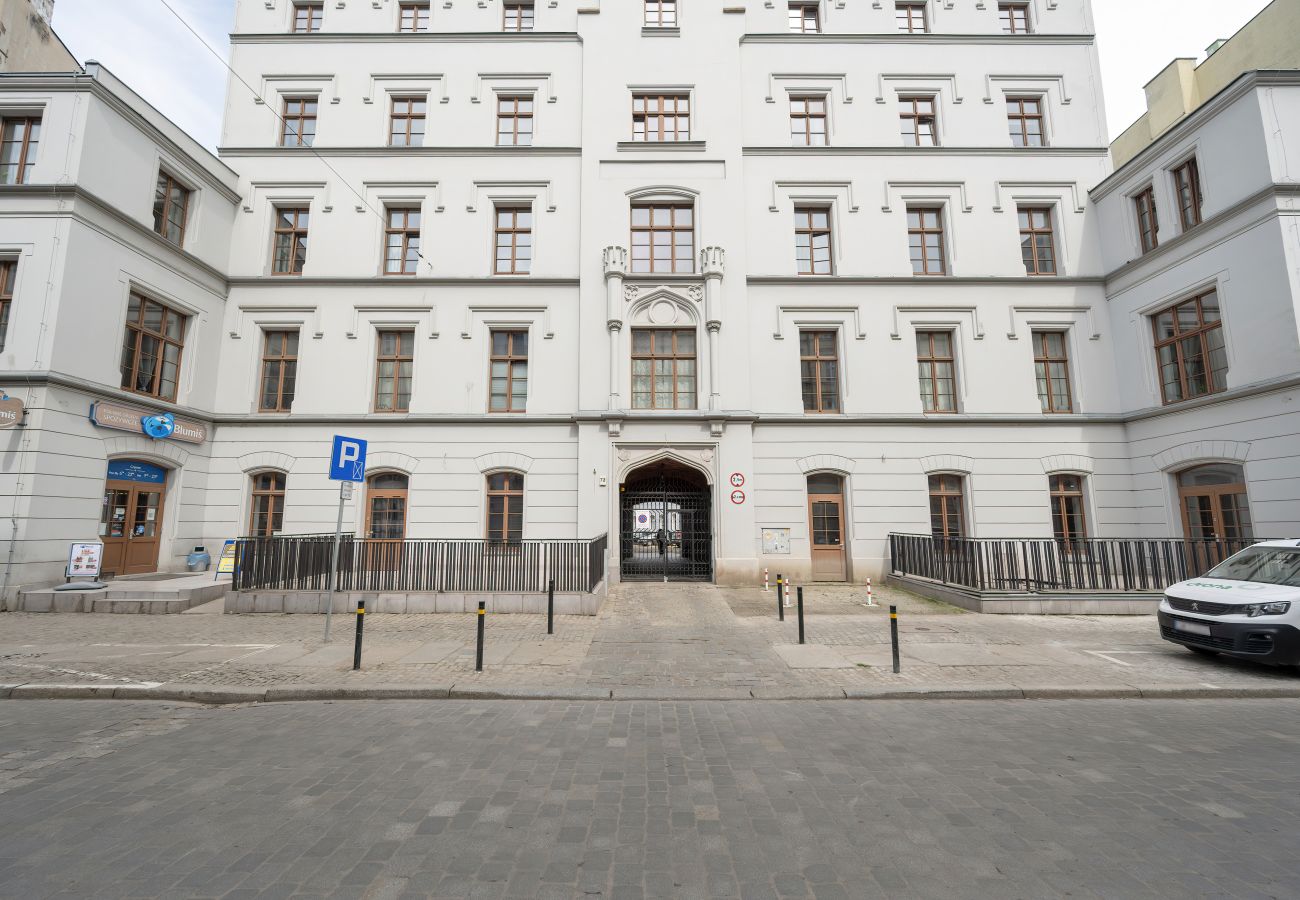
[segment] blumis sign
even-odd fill
[[[365,478],[366,458],[368,443],[364,440],[334,435],[330,461],[329,480],[353,482],[362,482]]]

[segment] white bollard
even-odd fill
[[[866,606],[873,607],[876,605],[874,602],[871,579],[869,577],[866,581],[867,602]]]
[[[763,572],[764,584],[764,592],[769,592],[769,570],[765,567]]]
[[[790,597],[791,586],[789,582],[787,582],[784,587],[783,592],[783,604],[785,608],[792,608],[792,603]]]

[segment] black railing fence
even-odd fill
[[[605,577],[607,536],[586,540],[529,540],[511,543],[480,540],[361,540],[347,534],[340,543],[337,590],[345,592],[544,592],[553,578],[556,592],[591,592]],[[333,534],[239,539],[234,590],[253,590],[322,591],[328,589]]]
[[[889,534],[892,572],[982,591],[1014,592],[1123,591],[1161,591],[1171,584],[1200,576],[1233,554],[1257,542],[1257,540],[1113,539],[1102,538],[1077,540],[937,538],[929,535]]]

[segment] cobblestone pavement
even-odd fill
[[[1300,896],[1300,858],[1294,851],[1300,787],[1294,764],[1300,744],[1300,700],[1150,701],[847,703],[814,702],[442,702],[278,704],[217,709],[157,704],[35,701],[0,705],[0,821],[0,897],[45,898],[491,898],[495,900],[873,898],[1279,898]]]
[[[6,613],[0,616],[0,684],[149,684],[226,686],[411,685],[609,689],[617,695],[645,696],[669,688],[678,696],[721,691],[762,693],[771,690],[845,690],[897,686],[1007,687],[1172,685],[1221,686],[1296,684],[1295,672],[1216,658],[1203,658],[1159,639],[1154,617],[980,616],[887,588],[877,588],[877,607],[866,607],[862,588],[822,585],[805,591],[807,644],[799,647],[793,610],[778,622],[775,592],[685,584],[616,585],[598,617],[558,616],[555,635],[547,637],[542,615],[496,615],[488,618],[485,672],[474,672],[474,615],[367,615],[363,670],[351,672],[353,616],[336,616],[332,642],[323,644],[323,618],[315,616],[188,614],[168,616]],[[892,674],[887,604],[900,606],[902,674]]]

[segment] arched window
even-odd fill
[[[254,536],[269,537],[279,533],[283,530],[283,516],[287,478],[285,474],[278,472],[265,472],[252,475],[252,501],[250,511],[249,533]]]
[[[487,526],[486,537],[488,541],[514,543],[522,541],[522,534],[524,477],[521,473],[504,472],[488,475],[487,480]]]
[[[1084,477],[1080,475],[1066,474],[1049,476],[1049,488],[1054,536],[1057,541],[1071,542],[1087,539],[1087,526],[1084,502]]]
[[[932,532],[933,536],[939,538],[964,538],[964,476],[953,474],[937,474],[929,476],[929,491]]]
[[[405,536],[409,480],[407,476],[399,473],[381,473],[370,477],[367,486],[367,538],[378,540],[403,540]]]
[[[1243,467],[1230,463],[1217,463],[1194,467],[1178,474],[1179,497],[1186,537],[1190,540],[1208,540],[1247,541],[1252,539],[1253,531]]]

